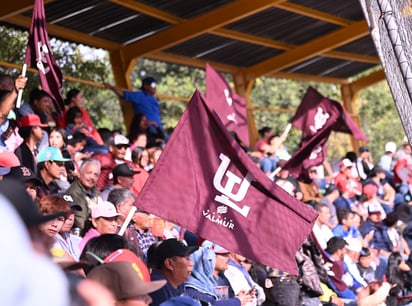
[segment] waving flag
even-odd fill
[[[233,92],[224,77],[215,70],[208,64],[206,64],[206,94],[207,102],[212,110],[215,110],[221,120],[226,128],[233,131],[237,134],[244,144],[248,145],[249,143],[248,124],[247,126],[246,102],[244,98]]]
[[[62,81],[62,73],[53,56],[49,43],[48,35],[46,27],[46,20],[43,0],[35,0],[34,5],[28,43],[25,58],[25,63],[29,66],[37,68],[39,75],[41,87],[45,91],[52,97],[54,105],[59,116],[63,115],[64,107],[64,100],[61,93]]]
[[[341,132],[354,135],[355,139],[367,141],[367,138],[364,134],[352,119],[350,115],[346,111],[341,104],[336,101],[326,98],[313,88],[309,87],[302,100],[295,114],[290,121],[292,125],[303,131],[303,138],[313,135],[319,130],[318,126],[322,125],[322,121],[325,120],[318,106],[321,101],[329,100],[330,105],[332,105],[340,110],[340,116],[333,126],[333,131]]]
[[[269,265],[290,273],[297,274],[297,269],[294,257],[296,252],[311,230],[317,215],[314,210],[291,196],[273,183],[251,160],[230,135],[215,112],[211,111],[200,92],[195,92],[154,169],[139,196],[136,205],[140,208],[188,229],[206,239],[211,240],[226,248],[263,264]]]

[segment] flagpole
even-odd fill
[[[129,212],[121,228],[118,233],[119,236],[123,236],[128,225],[137,209],[134,205]]]
[[[21,104],[22,95],[23,93],[23,89],[19,89],[18,91],[18,95],[16,103],[16,108],[20,108]],[[27,64],[23,64],[22,71],[21,75],[24,77],[26,76]]]

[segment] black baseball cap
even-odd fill
[[[14,207],[26,226],[28,228],[39,225],[62,216],[67,216],[67,211],[57,212],[58,213],[44,215],[40,212],[39,208],[35,202],[30,197],[22,183],[12,179],[7,180],[0,181],[0,193],[8,199],[12,205]]]
[[[184,257],[189,255],[198,249],[198,246],[187,246],[183,241],[175,239],[176,238],[172,238],[163,241],[158,245],[155,251],[155,259],[156,267],[159,269],[163,267],[165,259],[175,257],[175,256]]]
[[[21,182],[25,183],[28,182],[33,182],[35,185],[40,186],[41,182],[28,167],[22,166],[15,166],[17,167],[12,167],[11,166],[10,171],[4,178],[5,180],[12,179]]]
[[[155,79],[152,77],[147,77],[143,79],[142,82],[141,89],[144,89],[145,84],[146,85],[150,85],[151,87],[153,82],[154,83],[156,84],[157,83]]]
[[[139,171],[133,170],[131,166],[130,165],[126,163],[122,163],[113,168],[112,173],[113,173],[113,177],[116,178],[120,176],[127,177],[133,177],[135,173],[136,174],[141,172]]]

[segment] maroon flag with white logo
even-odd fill
[[[167,145],[138,198],[136,205],[140,208],[179,225],[196,233],[203,238],[213,241],[229,250],[266,265],[272,266],[289,273],[297,274],[297,268],[294,257],[296,252],[311,230],[317,215],[315,211],[290,195],[272,182],[256,165],[240,147],[226,129],[216,113],[211,111],[201,93],[196,91],[174,131]]]
[[[31,25],[25,58],[25,63],[29,66],[37,68],[39,75],[41,87],[45,91],[51,96],[58,115],[61,116],[64,110],[64,100],[61,93],[62,81],[62,73],[53,56],[49,43],[48,35],[46,27],[46,20],[43,0],[35,0],[33,9]]]
[[[244,144],[249,145],[249,138],[247,121],[246,104],[245,99],[232,91],[228,83],[222,75],[215,70],[208,64],[206,64],[206,96],[209,107],[216,112],[226,128],[233,131],[237,134]]]
[[[355,123],[347,111],[343,107],[341,104],[333,100],[326,98],[313,88],[309,87],[302,100],[295,114],[290,121],[292,125],[303,131],[303,139],[314,134],[319,130],[318,126],[322,124],[323,116],[319,111],[318,104],[325,99],[327,100],[341,110],[340,118],[337,121],[333,127],[333,131],[341,132],[354,135],[355,139],[367,141],[367,138],[359,127]]]

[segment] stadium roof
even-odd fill
[[[241,72],[246,81],[265,76],[348,84],[352,78],[369,69],[381,65],[358,0],[333,1],[325,0],[213,0],[138,0],[45,0],[45,8],[49,35],[114,52],[119,52],[122,62],[129,66],[135,58],[144,57],[204,68],[207,61],[217,69],[234,74]],[[0,7],[0,23],[28,29],[30,26],[32,10],[34,0],[11,1]],[[385,75],[381,71],[378,78],[383,81]]]

